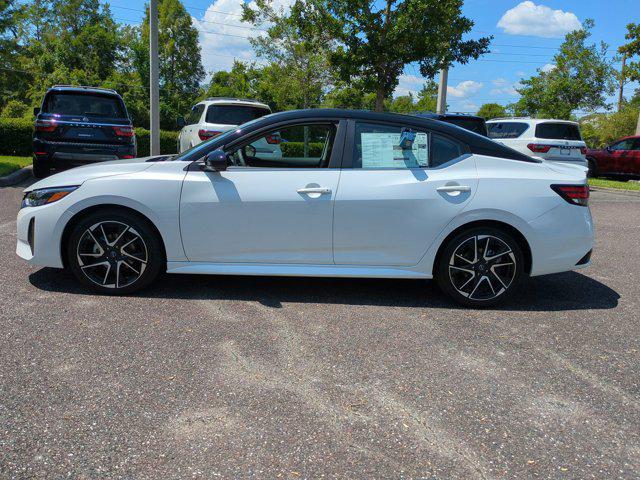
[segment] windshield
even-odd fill
[[[538,124],[536,128],[536,137],[543,139],[570,140],[574,140],[578,141],[582,140],[578,125],[567,123],[554,123],[548,122]]]
[[[68,115],[109,118],[126,118],[121,100],[117,97],[110,95],[91,94],[81,93],[54,92],[48,94],[43,106],[43,112],[64,115]]]
[[[269,109],[263,107],[259,107],[238,105],[209,105],[206,116],[206,122],[210,123],[228,125],[239,125],[271,113]]]

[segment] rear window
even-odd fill
[[[452,117],[445,117],[444,120],[446,122],[460,127],[478,134],[482,135],[486,137],[487,135],[487,128],[484,120],[480,119]]]
[[[489,138],[496,139],[510,139],[517,138],[523,134],[527,130],[529,125],[527,123],[507,122],[499,122],[495,123],[491,123],[487,124]]]
[[[47,94],[43,107],[43,112],[55,114],[93,117],[112,118],[126,118],[124,107],[120,98],[111,95],[89,94],[87,93],[56,92]]]
[[[245,106],[237,105],[212,105],[208,107],[206,118],[206,122],[228,125],[239,125],[266,115],[270,113],[270,110],[262,107]]]
[[[578,125],[562,123],[550,123],[542,123],[537,125],[535,137],[545,139],[570,140],[582,140]]]

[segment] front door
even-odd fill
[[[346,152],[345,164],[351,164],[351,168],[345,168],[341,175],[334,213],[334,260],[337,265],[412,266],[417,264],[433,241],[455,215],[463,209],[474,195],[478,182],[474,158],[465,152],[465,147],[451,138],[427,132],[416,132],[398,125],[371,124],[356,122],[352,128],[353,136],[352,152]],[[406,143],[413,136],[413,142]]]
[[[334,147],[337,124],[323,124],[289,126],[265,133],[241,143],[228,152],[230,167],[224,172],[208,172],[192,168],[185,177],[180,206],[181,231],[186,255],[190,261],[222,263],[307,264],[333,264],[332,246],[333,206],[340,173],[339,168],[330,168]],[[280,147],[265,153],[259,148],[266,143]]]

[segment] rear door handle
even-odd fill
[[[468,186],[458,185],[450,185],[446,186],[443,186],[436,189],[439,192],[447,193],[464,192],[470,192],[471,190],[472,189]]]
[[[311,187],[309,188],[301,188],[297,190],[297,193],[302,194],[330,194],[332,190],[330,188],[316,187]]]

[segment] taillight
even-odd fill
[[[569,203],[582,206],[587,206],[589,198],[589,187],[586,185],[551,185],[551,188]]]
[[[580,147],[580,151],[582,155],[586,155],[587,153],[587,148],[585,147]]]
[[[547,145],[537,144],[532,143],[527,145],[528,149],[535,153],[547,153],[551,149],[551,145]]]
[[[125,159],[132,159],[135,157],[132,155],[123,155],[122,158]]]
[[[266,140],[268,144],[276,145],[281,143],[281,138],[280,134],[271,134],[265,136],[265,140]]]
[[[47,132],[52,132],[55,130],[57,126],[55,120],[37,120],[35,123],[35,129],[36,131]]]
[[[217,131],[210,131],[202,129],[198,130],[198,135],[201,140],[204,141],[214,137],[222,133],[223,132]]]
[[[114,126],[113,128],[116,135],[116,136],[127,137],[132,137],[136,134],[133,127],[125,126]]]

